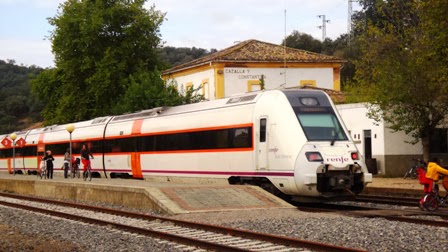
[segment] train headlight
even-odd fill
[[[323,160],[323,159],[320,153],[318,152],[306,152],[305,154],[309,162],[322,162]]]
[[[315,106],[319,105],[319,103],[317,99],[313,97],[302,97],[304,98],[300,98],[300,102],[305,106]]]
[[[352,152],[351,155],[352,160],[359,160],[359,153],[357,152]]]

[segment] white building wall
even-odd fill
[[[224,68],[225,97],[226,97],[236,94],[248,92],[248,85],[249,81],[257,81],[261,79],[262,75],[264,75],[265,85],[265,89],[274,89],[281,86],[288,87],[295,87],[300,86],[301,82],[299,81],[311,81],[315,83],[317,87],[329,89],[334,89],[333,68],[286,68],[286,85],[283,85],[285,83],[285,69],[281,68]],[[259,89],[255,89],[254,91]]]
[[[386,127],[384,134],[387,140],[385,143],[385,153],[388,155],[423,155],[422,145],[421,141],[420,141],[414,145],[406,142],[410,142],[414,139],[403,132],[394,132]]]
[[[364,155],[364,130],[371,130],[372,144],[372,156],[376,156],[385,155],[385,144],[384,125],[382,121],[378,123],[371,119],[367,117],[368,110],[366,106],[360,103],[350,104],[336,105],[337,109],[343,120],[348,130],[350,131],[351,137],[356,144],[361,154]]]
[[[194,89],[195,88],[202,87],[203,81],[207,79],[208,79],[208,88],[205,88],[205,92],[206,91],[204,95],[205,99],[210,100],[214,100],[215,98],[215,88],[214,69],[212,68],[210,69],[199,72],[190,74],[183,76],[181,76],[174,78],[178,85],[178,90],[183,91],[185,91],[187,84],[191,83]],[[201,89],[197,91],[200,93],[198,94],[202,94],[202,89]]]
[[[398,167],[398,165],[407,167],[410,159],[409,156],[420,155],[422,154],[421,141],[414,145],[407,143],[414,139],[403,132],[394,132],[386,126],[384,122],[375,122],[374,120],[367,117],[368,108],[363,104],[358,103],[356,104],[350,104],[336,105],[337,108],[344,122],[351,134],[352,139],[354,140],[360,152],[364,156],[364,130],[371,130],[372,134],[372,158],[376,158],[379,171],[383,173],[390,169],[389,173],[393,172],[393,170],[401,169],[404,167]]]
[[[385,147],[384,122],[375,122],[374,120],[367,117],[368,108],[363,104],[357,103],[355,104],[350,104],[336,105],[338,111],[342,118],[344,123],[349,131],[352,139],[355,143],[360,153],[365,157],[365,137],[364,133],[366,129],[371,131],[371,150],[372,158],[376,159],[377,168],[379,173],[385,173]]]

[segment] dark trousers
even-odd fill
[[[53,166],[47,166],[47,178],[53,179]]]
[[[64,178],[67,178],[68,177],[69,163],[64,163]]]

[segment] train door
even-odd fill
[[[258,162],[257,169],[261,170],[265,170],[268,169],[268,143],[267,138],[268,140],[267,121],[267,117],[260,117],[259,128],[259,136],[258,143],[257,158]]]
[[[11,174],[13,173],[12,168],[12,159],[11,158],[7,158],[7,163],[8,173]]]
[[[140,153],[136,151],[135,151],[131,153],[131,161],[132,177],[135,179],[143,179],[141,166]]]
[[[40,142],[37,146],[37,170],[40,174],[40,166],[42,158],[45,156],[45,145],[41,143]]]

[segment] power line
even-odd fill
[[[322,18],[322,25],[317,27],[320,29],[322,29],[322,42],[325,41],[326,37],[326,24],[331,22],[329,21],[331,20],[327,20],[325,15],[319,15],[316,17],[321,18]]]

